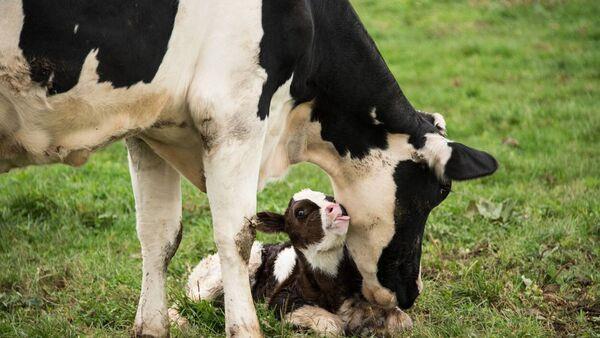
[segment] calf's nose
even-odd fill
[[[329,203],[325,208],[325,210],[328,216],[336,216],[341,215],[341,208],[339,204],[335,203]]]

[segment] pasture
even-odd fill
[[[408,98],[418,109],[441,112],[447,118],[449,137],[493,154],[502,166],[494,176],[466,183],[455,183],[448,199],[432,213],[426,228],[422,264],[425,289],[414,307],[408,311],[415,324],[411,336],[600,336],[600,64],[600,1],[591,0],[462,0],[458,1],[354,0],[354,5]],[[134,206],[124,144],[120,143],[98,153],[80,170],[61,166],[18,170],[0,177],[0,337],[130,336],[140,288],[141,254],[135,231]],[[209,304],[186,302],[182,291],[189,271],[204,255],[214,252],[208,199],[185,182],[184,191],[184,238],[169,268],[169,297],[193,325],[187,330],[171,329],[173,336],[223,336],[223,312]],[[259,209],[282,211],[291,195],[304,187],[331,192],[327,177],[314,166],[305,164],[294,167],[285,180],[270,185],[258,195]],[[293,335],[293,331],[274,320],[272,314],[259,305],[262,328],[269,337]],[[285,238],[260,236],[262,240],[276,241]]]

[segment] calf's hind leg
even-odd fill
[[[166,293],[166,270],[171,258],[175,254],[181,238],[181,202],[180,175],[166,162],[152,151],[149,146],[139,139],[132,138],[127,140],[127,145],[129,153],[129,164],[136,206],[136,228],[141,245],[143,270],[141,293],[135,320],[135,336],[162,337],[168,336],[169,330],[169,324]]]

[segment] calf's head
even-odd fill
[[[336,202],[331,196],[327,196],[323,193],[305,189],[295,194],[290,201],[284,215],[270,212],[259,212],[256,217],[256,228],[260,231],[271,233],[282,232],[288,234],[294,248],[302,253],[313,268],[319,269],[326,273],[334,274],[342,254],[350,219],[344,207]]]

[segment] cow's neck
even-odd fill
[[[291,87],[291,93],[296,102],[314,101],[313,119],[321,121],[324,139],[331,141],[339,152],[343,155],[348,152],[359,158],[368,152],[368,146],[385,147],[386,133],[401,133],[418,136],[426,132],[436,132],[431,126],[424,126],[416,111],[403,93],[372,39],[368,34],[348,1],[329,1],[311,0],[314,31],[313,39],[305,55],[300,58],[294,72],[294,80]]]
[[[312,101],[297,106],[287,114],[286,126],[277,146],[265,162],[261,174],[268,173],[281,175],[290,165],[302,162],[309,162],[315,164],[325,171],[330,178],[334,189],[336,200],[345,206],[352,218],[352,222],[347,239],[347,246],[354,261],[364,280],[363,283],[372,287],[378,285],[376,265],[382,251],[392,239],[394,234],[394,199],[396,186],[393,180],[393,176],[396,164],[400,161],[412,159],[416,152],[414,147],[409,141],[409,136],[405,134],[386,134],[387,149],[373,148],[365,155],[360,158],[354,158],[348,153],[342,156],[331,142],[323,139],[321,123],[311,119]],[[265,170],[265,168],[278,169],[273,171]],[[390,215],[384,219],[380,215]],[[380,198],[380,196],[389,196],[389,198]]]

